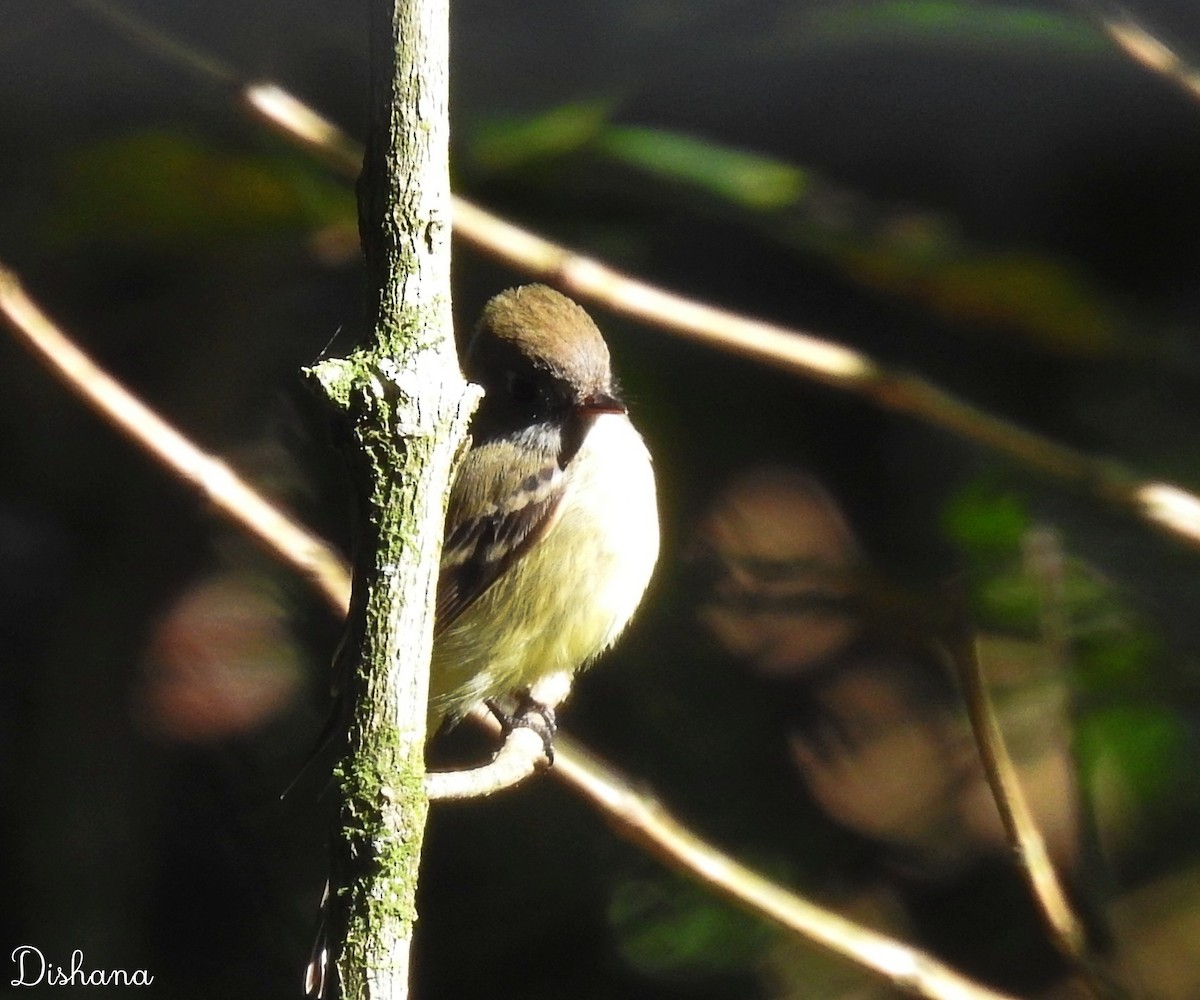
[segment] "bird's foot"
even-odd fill
[[[555,708],[535,700],[526,691],[519,696],[514,712],[510,714],[491,698],[484,703],[498,720],[506,734],[517,728],[526,728],[531,730],[541,738],[547,760],[552,765],[554,761],[554,739],[557,729]]]

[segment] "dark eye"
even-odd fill
[[[506,390],[512,401],[522,407],[531,407],[538,403],[541,398],[541,392],[537,383],[530,377],[510,371],[506,373]]]

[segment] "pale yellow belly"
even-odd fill
[[[546,676],[579,669],[612,644],[631,618],[646,588],[658,555],[659,533],[654,482],[649,456],[636,430],[623,415],[604,414],[594,422],[581,449],[567,468],[566,492],[557,519],[545,536],[436,640],[431,673],[431,721],[460,716],[477,701],[528,687]]]

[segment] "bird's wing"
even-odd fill
[[[539,541],[556,519],[566,487],[566,475],[553,458],[547,457],[544,461],[522,454],[501,442],[470,451],[464,459],[450,499],[437,594],[435,634],[440,634],[464,613],[492,584]],[[461,492],[466,489],[478,489],[483,496],[473,502]],[[482,515],[464,519],[461,512],[464,508],[485,511]],[[483,468],[495,470],[495,476],[491,479],[470,473]],[[483,455],[484,449],[512,451],[497,457]],[[476,470],[467,468],[468,463],[476,464]]]

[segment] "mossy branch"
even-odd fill
[[[550,773],[573,787],[595,804],[622,834],[760,916],[824,946],[889,979],[896,987],[931,1000],[1011,1000],[960,976],[922,951],[858,926],[761,877],[686,831],[660,804],[560,731],[556,741],[556,766]],[[325,597],[333,613],[341,614],[347,603],[347,587],[336,585],[338,554],[279,512],[265,519],[269,504],[233,473],[162,422],[74,346],[25,294],[14,276],[0,265],[0,311],[16,333],[73,391],[183,479],[202,489],[217,509],[258,538],[287,564],[306,571],[306,577]],[[487,712],[483,720],[495,729],[499,724]],[[219,475],[195,475],[195,470],[217,470]],[[316,565],[335,572],[311,572]]]
[[[360,500],[358,551],[348,637],[339,666],[349,723],[347,751],[337,771],[342,795],[341,828],[334,846],[328,936],[343,995],[350,1000],[407,996],[419,861],[428,803],[424,789],[425,722],[435,594],[448,485],[473,401],[458,369],[450,312],[448,133],[448,13],[446,0],[376,0],[372,9],[373,127],[359,186],[360,229],[367,263],[372,329],[367,341],[348,358],[321,362],[308,373],[338,409],[347,427],[348,459]]]

